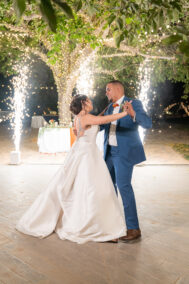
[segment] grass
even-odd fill
[[[185,159],[189,160],[189,144],[185,144],[175,143],[177,144],[173,144],[173,146],[172,146],[174,150],[178,152],[183,155]]]

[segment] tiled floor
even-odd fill
[[[31,283],[40,284],[145,284],[189,284],[189,278],[189,195],[188,191],[189,177],[189,165],[140,166],[135,168],[133,181],[142,233],[142,239],[132,244],[89,243],[82,245],[60,240],[55,233],[45,239],[39,239],[21,234],[15,230],[15,225],[18,219],[33,201],[38,194],[43,190],[59,167],[55,165],[27,165],[15,166],[1,165],[0,170],[0,283],[13,284]]]

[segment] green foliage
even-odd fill
[[[158,1],[150,0],[148,1],[103,1],[105,2],[104,6],[108,12],[107,13],[107,19],[110,29],[113,33],[118,30],[122,31],[123,35],[121,41],[125,41],[129,44],[136,44],[136,36],[139,35],[141,40],[145,40],[150,34],[159,34],[160,36],[165,32],[169,31],[175,24],[179,19],[182,13],[182,1],[171,1],[167,0],[163,1]],[[124,33],[125,30],[128,33]]]
[[[182,40],[182,36],[177,34],[178,35],[172,35],[162,40],[162,43],[166,45],[170,45],[178,42],[181,40]]]
[[[76,15],[75,14],[74,19],[69,19],[69,20],[65,17],[64,16],[58,17],[57,29],[56,33],[48,32],[49,40],[51,47],[47,54],[48,54],[50,64],[54,65],[57,61],[57,59],[60,63],[63,59],[65,55],[65,51],[63,48],[62,42],[66,42],[67,44],[67,49],[70,53],[75,49],[77,45],[81,44],[81,49],[85,47],[87,45],[85,44],[90,44],[91,48],[95,48],[100,45],[100,43],[98,39],[94,34],[94,29],[89,25],[84,22],[81,17],[80,17]],[[43,30],[40,32],[43,33]]]
[[[157,86],[157,84],[166,81],[164,80],[169,80],[173,82],[183,82],[185,85],[184,93],[189,95],[189,86],[188,88],[189,82],[189,61],[182,62],[182,58],[178,59],[174,61],[160,60],[153,60],[153,71],[152,82],[153,86]]]
[[[46,22],[47,22],[50,28],[53,32],[56,32],[57,26],[57,17],[56,10],[53,4],[55,4],[59,7],[60,7],[62,12],[67,16],[65,17],[72,18],[73,20],[74,17],[72,9],[67,3],[62,1],[62,0],[40,0],[36,3],[39,7],[41,14]],[[23,13],[27,13],[27,5],[31,4],[29,0],[13,0],[13,6],[15,10],[16,16],[17,14],[17,19],[20,19],[23,14]],[[78,10],[81,8],[81,3],[78,3],[77,11]]]
[[[103,55],[106,55],[115,54],[118,50],[111,48],[101,48],[99,55],[96,62],[96,69],[99,70],[99,73],[95,75],[95,88],[104,88],[104,87],[108,81],[113,80],[119,80],[123,82],[124,84],[126,93],[131,97],[137,97],[137,86],[139,79],[138,69],[140,64],[143,60],[143,58],[139,56],[131,57],[126,56],[120,57],[113,56],[111,57],[103,57]],[[108,71],[107,73],[105,72]]]
[[[152,0],[136,1],[132,0],[128,1],[124,0],[108,0],[104,1],[90,0],[69,0],[65,2],[61,0],[39,0],[38,2],[32,1],[34,7],[39,4],[42,15],[45,19],[53,32],[57,31],[57,23],[62,15],[61,11],[63,11],[64,15],[68,18],[74,19],[78,11],[86,25],[93,27],[92,33],[94,34],[96,28],[103,25],[105,29],[109,29],[108,37],[114,37],[116,46],[119,48],[121,43],[136,47],[142,46],[144,52],[148,52],[151,48],[153,52],[153,48],[147,44],[149,38],[155,36],[163,38],[162,43],[167,46],[174,46],[176,53],[182,54],[184,58],[189,56],[188,48],[189,44],[188,33],[188,22],[187,0],[176,0],[172,1],[168,0]],[[22,3],[28,3],[28,0],[15,0],[17,7],[20,7],[20,16],[23,12],[28,13],[26,5],[24,7]],[[96,45],[92,42],[91,38],[86,36],[85,39],[91,41],[91,47],[95,49]],[[72,49],[75,45],[71,39],[71,41]],[[80,29],[77,29],[75,34],[80,33]],[[63,16],[63,21],[65,24],[65,20]]]
[[[18,18],[20,18],[24,12],[26,8],[26,5],[25,0],[15,0],[13,1],[16,14]]]
[[[189,30],[188,32],[189,24],[189,19],[188,17],[185,24],[180,24],[176,26],[175,30],[175,34],[167,37],[164,39],[162,41],[163,44],[168,46],[173,45],[175,45],[177,48],[177,52],[179,52],[184,55],[184,58],[187,57],[189,58]],[[187,25],[188,23],[188,27]]]
[[[72,18],[73,20],[74,16],[73,12],[71,8],[66,2],[62,2],[61,0],[53,0],[53,2],[57,4],[62,10],[64,13],[68,18]],[[80,9],[81,5],[81,3],[78,3],[77,11]]]
[[[142,45],[149,37],[151,35],[157,35],[161,38],[165,33],[168,37],[162,41],[165,45],[178,44],[178,50],[185,56],[189,57],[187,49],[189,40],[188,37],[188,21],[187,0],[176,0],[172,1],[168,0],[132,0],[128,1],[124,0],[108,0],[104,1],[90,0],[69,0],[65,2],[61,0],[39,0],[42,15],[46,20],[53,32],[57,29],[57,19],[59,16],[59,10],[63,11],[66,16],[73,19],[75,13],[80,12],[84,15],[88,15],[88,23],[95,18],[95,24],[99,25],[104,25],[105,30],[109,25],[109,36],[114,36],[115,42],[117,47],[120,47],[121,41],[128,45],[139,46],[139,40]],[[20,12],[16,14],[22,15],[26,8],[27,0],[15,0],[16,6],[16,10]]]
[[[187,144],[183,144],[175,143],[177,144],[173,144],[173,149],[183,155],[185,159],[189,160],[189,145]]]
[[[55,12],[53,8],[50,0],[41,0],[41,2],[39,6],[40,8],[40,10],[44,18],[47,22],[49,25],[49,26],[53,32],[56,32],[57,24],[55,13]]]
[[[120,47],[120,43],[123,41],[124,37],[124,33],[117,31],[114,33],[114,39],[117,47],[119,48]]]
[[[80,0],[78,1],[76,1],[75,4],[75,9],[77,13],[82,7],[82,1]]]
[[[185,82],[185,95],[189,94],[189,25],[187,9],[185,7],[188,1],[184,0],[168,1],[170,0],[156,0],[143,1],[139,0],[107,0],[103,1],[91,0],[84,1],[80,0],[69,0],[65,2],[61,0],[31,0],[29,6],[27,1],[13,1],[19,11],[18,16],[22,16],[20,22],[16,26],[16,18],[12,10],[12,1],[4,1],[0,2],[0,22],[6,25],[0,25],[0,29],[6,37],[7,30],[7,41],[0,53],[10,49],[10,45],[17,46],[22,42],[24,47],[35,48],[47,55],[49,65],[59,64],[61,66],[65,56],[65,45],[70,53],[79,45],[81,50],[88,45],[94,49],[102,45],[102,40],[101,36],[106,29],[106,36],[110,38],[114,37],[117,47],[128,46],[139,51],[144,54],[150,54],[160,56],[175,56],[175,60],[152,60],[153,68],[152,84],[155,86],[160,82],[167,80]],[[137,56],[129,57],[121,57],[103,58],[99,57],[97,61],[97,66],[103,70],[113,71],[97,75],[99,85],[102,86],[106,80],[115,78],[123,81],[127,90],[131,96],[136,96],[136,92],[138,79],[138,68],[144,57],[135,55]],[[8,32],[11,32],[6,24],[9,24],[16,27],[26,28],[28,34],[18,39],[9,36]],[[105,48],[100,51],[100,55],[120,52],[120,50]],[[38,8],[39,6],[46,23],[40,18],[32,18],[33,15],[39,15]],[[16,55],[17,49],[13,53],[11,51],[11,62],[18,59]],[[46,21],[51,28],[51,30],[47,28]],[[98,35],[97,30],[102,27],[101,31]],[[31,20],[26,20],[26,17],[31,18]],[[72,63],[72,57],[68,58]],[[24,3],[28,4],[23,7]]]
[[[139,74],[138,70],[140,65],[144,60],[142,56],[125,56],[121,57],[113,56],[117,52],[121,53],[120,51],[112,48],[102,48],[99,54],[96,64],[97,69],[100,69],[99,74],[96,75],[96,88],[98,85],[101,89],[109,80],[117,79],[121,81],[125,84],[126,93],[131,97],[137,97],[138,93]],[[184,92],[183,99],[186,100],[188,99],[189,89],[189,61],[183,62],[182,57],[173,60],[151,59],[149,64],[150,64],[152,69],[151,78],[151,88],[157,88],[158,84],[166,81],[167,80],[174,82],[184,82]],[[111,54],[113,57],[103,57],[104,54],[106,56]]]
[[[62,1],[62,0],[41,0],[37,1],[37,5],[38,4],[42,15],[49,25],[49,26],[55,33],[56,29],[56,23],[55,8],[53,7],[53,3],[57,4],[65,14],[68,18],[74,18],[73,13],[71,8],[67,3]],[[26,5],[31,4],[30,2],[32,2],[29,0],[13,0],[14,8],[18,18],[20,18],[22,15],[26,10]],[[78,10],[81,6],[81,3],[78,3]]]
[[[22,60],[22,58],[23,54],[21,50],[14,45],[14,43],[13,41],[11,45],[9,39],[8,40],[6,36],[1,36],[0,47],[0,73],[4,74],[5,77],[15,74],[17,72],[14,70],[14,66],[18,61]]]
[[[15,35],[19,33],[19,28],[24,27],[28,35],[18,36],[20,41],[22,42],[21,46],[23,46],[36,49],[48,55],[48,64],[53,65],[58,62],[60,64],[62,63],[65,56],[65,43],[69,53],[71,53],[75,48],[79,43],[82,49],[88,44],[94,49],[101,44],[96,36],[94,27],[88,23],[84,21],[83,17],[74,13],[67,4],[61,1],[55,1],[60,4],[62,8],[64,5],[64,13],[57,10],[55,18],[55,8],[51,5],[51,1],[41,0],[40,3],[40,9],[47,22],[48,20],[52,30],[47,29],[46,23],[42,19],[35,17],[32,19],[33,15],[37,15],[38,11],[35,9],[38,9],[34,1],[31,2],[30,7],[26,6],[25,13],[26,17],[31,20],[27,21],[23,18],[16,27],[15,17],[11,9],[10,3],[0,3],[0,19],[5,25],[0,25],[0,30],[9,32],[11,34],[7,34],[7,39],[9,38],[10,43],[7,43],[7,51],[9,47],[12,44],[11,41],[16,41],[16,39],[13,35],[14,32],[5,26],[10,24],[14,31],[15,26]],[[78,4],[77,10],[81,8],[81,3]],[[16,44],[17,46],[19,41],[18,40]],[[18,32],[16,30],[18,26]],[[56,33],[50,30],[56,31]],[[6,49],[5,44],[4,47]]]
[[[188,57],[189,57],[189,41],[184,41],[184,40],[179,44],[179,48],[182,53]]]

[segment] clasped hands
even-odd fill
[[[123,110],[129,115],[133,118],[135,117],[135,112],[132,105],[132,100],[130,101],[126,101],[123,105]]]

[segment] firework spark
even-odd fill
[[[148,110],[148,104],[149,100],[148,96],[148,92],[150,89],[150,82],[152,70],[149,59],[145,59],[141,64],[139,68],[139,79],[140,77],[139,88],[140,92],[139,93],[139,100],[141,100],[143,104],[145,112],[146,111]],[[144,128],[143,128],[139,126],[139,134],[142,141],[143,142],[144,142],[145,132]]]
[[[14,113],[12,118],[12,122],[11,125],[14,131],[13,138],[15,147],[15,151],[11,152],[12,158],[14,155],[14,162],[15,160],[15,156],[17,152],[19,157],[20,153],[20,141],[22,130],[22,121],[24,116],[25,100],[26,96],[27,76],[28,68],[25,66],[21,68],[20,69],[18,65],[15,69],[19,70],[19,75],[15,76],[12,81],[13,86],[14,90],[14,95],[12,103],[12,107],[11,107]]]

